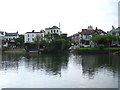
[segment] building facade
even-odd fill
[[[71,36],[73,42],[77,42],[79,44],[76,46],[83,47],[94,47],[94,43],[92,41],[93,34],[103,35],[107,33],[100,29],[97,29],[97,26],[96,29],[92,29],[94,28],[92,26],[88,26],[88,28],[86,29],[82,29],[82,31],[77,33],[78,34],[75,34]]]
[[[51,27],[53,28],[45,28],[45,31],[43,30],[39,32],[34,32],[34,30],[31,32],[26,32],[24,36],[24,40],[25,44],[27,42],[34,42],[34,40],[37,34],[38,35],[39,35],[44,38],[44,35],[48,34],[52,34],[57,33],[55,34],[61,35],[62,32],[59,30],[61,29],[56,26]]]
[[[105,35],[107,33],[103,31],[104,30],[98,29],[96,26],[96,30],[95,28],[94,30],[92,26],[88,26],[88,29],[82,29],[81,36],[82,40],[84,40],[84,42],[80,43],[83,45],[81,46],[88,47],[94,47],[96,45],[92,42],[92,38],[94,34],[103,35]]]
[[[27,42],[34,42],[35,37],[38,35],[41,35],[39,36],[44,37],[44,32],[34,32],[34,30],[31,32],[26,32],[24,36],[24,40],[25,44]]]
[[[111,29],[108,33],[113,35],[118,36],[120,37],[120,27],[116,28],[113,26],[112,27],[112,31]],[[112,46],[120,46],[120,42],[116,41],[113,41],[112,44]]]
[[[3,42],[3,46],[6,47],[12,47],[10,48],[16,47],[15,43],[15,39],[19,38],[19,36],[18,32],[14,33],[9,33],[5,32]]]
[[[55,33],[59,35],[62,33],[60,30],[61,29],[56,26],[51,27],[53,28],[48,27],[50,28],[45,28],[45,34],[50,34]]]

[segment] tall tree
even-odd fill
[[[34,37],[34,41],[37,45],[38,50],[39,48],[40,43],[43,39],[43,36],[38,34],[37,34],[35,38]]]
[[[19,35],[19,38],[15,39],[15,43],[17,47],[23,47],[24,45],[24,35],[20,34],[22,35]]]

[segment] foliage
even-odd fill
[[[107,47],[110,45],[111,47],[112,41],[119,41],[120,38],[117,36],[109,34],[105,34],[107,35],[95,35],[92,39],[92,41],[98,45],[100,44],[104,44],[106,48]]]
[[[38,44],[37,45],[37,49],[39,49],[40,45],[40,43],[43,39],[43,36],[42,36],[38,34],[37,34],[35,38],[34,39],[34,43]]]
[[[33,49],[31,50],[35,49],[39,50],[40,48],[45,50],[47,52],[61,52],[67,49],[71,46],[70,40],[67,36],[67,34],[60,34],[62,35],[54,34],[47,34],[43,37],[42,37],[38,35],[35,37],[35,41],[32,43],[25,43],[25,46],[26,50],[30,50]]]
[[[69,48],[71,44],[70,45],[70,40],[68,39],[67,34],[60,34],[62,35],[54,34],[48,34],[44,37],[47,38],[46,47],[45,45],[45,50],[49,52],[60,52],[65,50]]]
[[[25,43],[24,45],[26,50],[34,50],[38,49],[37,46],[37,44],[35,43]]]
[[[24,35],[20,34],[22,35],[19,35],[19,38],[15,39],[15,43],[17,47],[23,47],[24,45]]]
[[[103,50],[105,48],[104,44],[100,44],[99,46],[98,44],[98,48],[101,50]]]

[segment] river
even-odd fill
[[[120,58],[120,56],[109,54],[111,55],[106,54],[94,55],[79,55],[71,53],[55,54],[43,54],[39,55],[35,54],[15,53],[3,53],[2,60],[0,60],[0,88],[118,88],[118,66]]]

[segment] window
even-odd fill
[[[51,32],[52,34],[52,29]]]
[[[31,35],[34,37],[34,34]]]
[[[58,30],[57,31],[58,33]]]
[[[34,41],[34,38],[31,39]]]
[[[55,34],[55,29],[54,32]]]
[[[86,45],[89,45],[89,41],[86,41]]]
[[[29,38],[29,33],[28,36]]]
[[[28,40],[29,42],[29,37]]]

